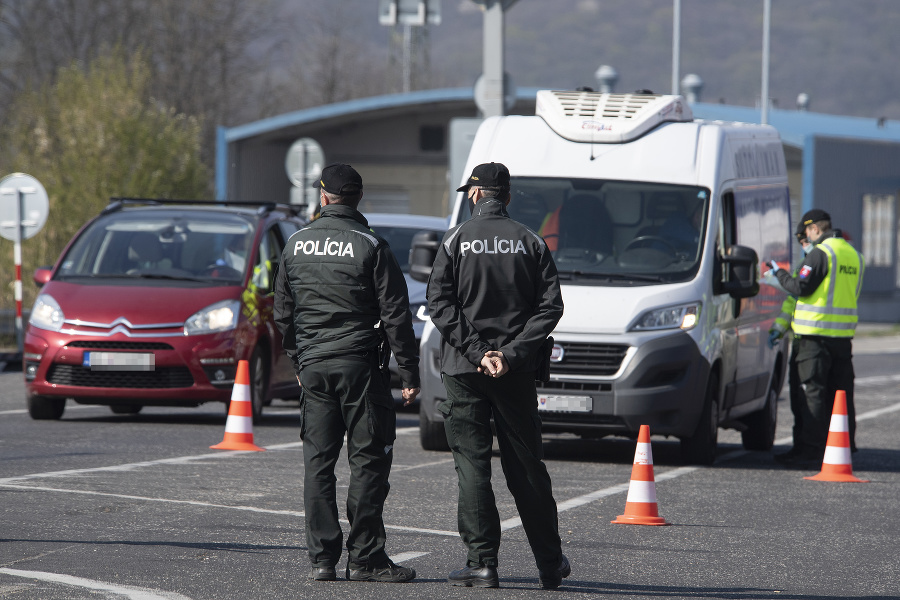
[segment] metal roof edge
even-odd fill
[[[245,124],[223,129],[225,142],[234,142],[277,130],[286,127],[344,115],[375,111],[395,107],[451,101],[474,101],[473,87],[464,88],[446,88],[385,95],[357,99],[290,112]],[[523,88],[517,90],[516,99],[528,99],[536,96],[538,88]]]
[[[879,127],[879,119],[851,116],[844,116],[804,111],[778,109],[772,108],[769,112],[769,124],[778,130],[784,142],[798,148],[804,148],[805,139],[809,136],[822,136],[900,142],[900,121],[885,119]],[[691,106],[696,118],[753,123],[760,123],[760,111],[756,108],[710,103],[693,103]]]

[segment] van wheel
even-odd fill
[[[751,450],[769,451],[773,446],[775,437],[777,420],[777,392],[771,388],[768,393],[765,406],[761,410],[747,416],[743,421],[747,425],[747,429],[741,432],[744,449]]]
[[[717,374],[712,373],[709,379],[703,406],[696,430],[692,436],[681,439],[681,450],[683,460],[689,464],[709,465],[713,463],[716,457],[719,413],[718,398],[717,399],[719,383]]]
[[[257,347],[254,351],[249,362],[250,392],[251,398],[253,422],[255,425],[261,416],[263,411],[264,401],[267,395],[268,387],[268,368],[261,348]]]
[[[64,412],[66,400],[65,398],[60,398],[41,396],[28,396],[27,401],[28,411],[31,418],[35,420],[59,420],[62,416]]]
[[[423,449],[433,451],[450,451],[443,422],[434,422],[429,420],[424,408],[424,403],[420,402],[420,443]]]
[[[138,414],[142,410],[143,406],[134,404],[114,404],[109,406],[112,413],[122,415],[131,415]]]

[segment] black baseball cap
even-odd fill
[[[339,195],[355,195],[362,191],[363,186],[362,179],[358,172],[351,165],[340,163],[333,163],[323,168],[319,182],[313,186],[322,189],[329,193]]]
[[[823,210],[819,209],[812,209],[804,214],[801,219],[800,224],[804,229],[811,224],[822,221],[831,221],[831,218],[829,214]]]
[[[508,189],[510,186],[510,175],[506,166],[501,163],[497,163],[491,162],[478,165],[474,168],[466,184],[458,188],[456,192],[466,192],[471,186],[494,188],[504,188]]]
[[[797,228],[795,232],[795,236],[799,239],[806,239],[806,227],[801,220],[798,224]]]

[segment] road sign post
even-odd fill
[[[285,165],[288,178],[299,192],[295,197],[299,197],[301,203],[307,205],[308,217],[312,216],[319,197],[319,192],[312,188],[313,182],[317,180],[324,165],[325,156],[321,145],[315,140],[311,138],[300,138],[292,144],[287,153]]]
[[[23,240],[32,237],[41,230],[46,222],[49,210],[49,201],[46,191],[39,181],[29,175],[21,173],[15,173],[0,180],[0,236],[14,242],[15,285],[14,291],[16,307],[15,323],[18,349],[20,353],[24,352],[22,308],[22,290],[21,269],[22,259],[21,244]]]

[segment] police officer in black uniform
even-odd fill
[[[539,570],[541,587],[555,589],[570,572],[569,560],[563,555],[558,530],[557,509],[543,456],[535,377],[546,339],[564,313],[556,266],[542,237],[510,218],[505,207],[510,201],[510,174],[500,162],[476,166],[466,184],[457,190],[468,193],[473,218],[448,231],[438,252],[428,286],[427,297],[432,321],[442,336],[441,370],[448,397],[440,406],[459,481],[458,528],[468,551],[466,567],[451,573],[447,581],[456,586],[498,587],[497,565],[501,526],[491,485],[492,427],[493,418],[507,484],[513,495]]]
[[[284,249],[276,282],[274,318],[283,336],[285,350],[294,363],[302,387],[300,435],[304,442],[304,500],[308,551],[312,565],[311,580],[336,580],[335,566],[341,555],[342,532],[338,518],[334,469],[346,433],[351,474],[347,500],[347,518],[350,524],[346,578],[355,581],[407,582],[415,577],[415,570],[392,564],[385,551],[385,530],[382,517],[396,433],[396,417],[386,364],[391,350],[396,357],[406,403],[412,403],[419,391],[418,355],[404,276],[386,241],[372,232],[357,207],[362,196],[362,178],[351,166],[333,163],[322,170],[320,182],[321,217],[291,236]]]

